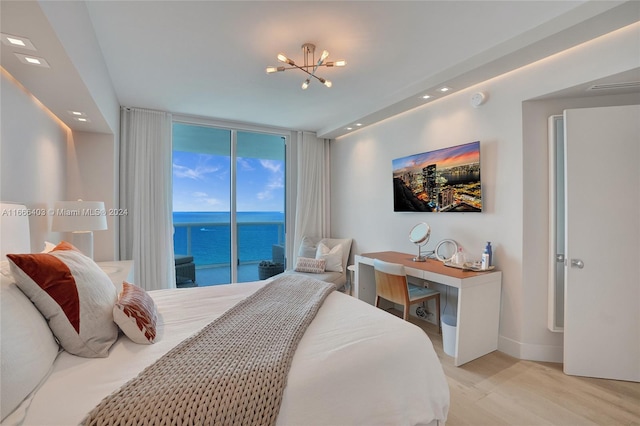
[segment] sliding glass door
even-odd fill
[[[277,263],[279,254],[284,252],[285,208],[285,138],[280,135],[235,130],[175,122],[173,126],[173,165],[174,241],[177,263],[194,261],[196,270],[195,282],[180,274],[180,265],[176,266],[177,283],[179,287],[200,286],[252,281],[262,278],[260,268],[264,266],[263,261]]]
[[[238,265],[238,283],[260,279],[260,261],[270,261],[274,263],[283,263],[284,259],[278,259],[279,253],[284,256],[285,218],[285,138],[278,135],[238,131],[237,135],[236,154],[236,189],[235,193]],[[274,265],[269,267],[273,273],[278,267]],[[263,263],[262,277],[266,272]]]

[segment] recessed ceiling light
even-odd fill
[[[22,63],[46,68],[51,68],[45,59],[29,55],[26,55],[18,53],[14,53]]]
[[[450,90],[452,90],[448,87],[445,86],[439,89],[438,90],[443,93],[448,92]]]
[[[422,96],[423,99],[430,99],[431,97],[431,96],[427,94],[427,95]]]
[[[91,121],[88,118],[84,117],[74,117],[73,119],[80,122],[84,122],[87,123]]]
[[[77,111],[68,111],[69,114],[76,117],[83,117],[87,115],[83,112]]]
[[[355,125],[358,127],[360,127],[364,124],[360,123],[357,123]]]
[[[10,37],[7,37],[7,41],[12,45],[23,47],[26,45],[22,40]]]
[[[35,51],[36,49],[29,39],[4,33],[0,33],[3,44],[14,47]]]
[[[353,128],[351,127],[347,127],[346,130],[353,130]]]

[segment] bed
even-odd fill
[[[449,405],[449,390],[441,365],[429,339],[421,329],[396,317],[340,292],[332,291],[326,297],[298,343],[291,362],[276,422],[283,425],[368,425],[383,424],[406,425],[442,425],[446,421]],[[16,279],[3,259],[2,268],[2,397],[26,394],[14,407],[6,407],[3,400],[3,424],[48,425],[78,425],[93,408],[183,341],[272,283],[274,279],[238,284],[154,291],[148,292],[158,311],[155,343],[144,345],[136,343],[121,332],[105,357],[89,358],[73,355],[64,350],[55,351],[51,365],[33,366],[32,357],[48,351],[42,342],[48,339],[42,325],[44,318],[34,318],[36,309],[14,284]],[[16,355],[16,345],[28,348],[30,344],[39,349]],[[4,339],[21,340],[17,345]],[[20,322],[8,315],[20,316]]]

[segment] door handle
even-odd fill
[[[563,254],[556,254],[556,262],[560,263],[564,263],[565,262],[565,258]]]
[[[582,260],[578,259],[572,259],[571,261],[571,265],[572,267],[576,267],[580,269],[584,268],[584,264]]]

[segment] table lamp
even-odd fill
[[[93,231],[107,229],[106,213],[104,202],[76,200],[78,201],[60,201],[55,203],[55,213],[53,217],[52,227],[52,231],[57,232],[72,232],[72,238],[70,243],[87,256],[93,259]]]

